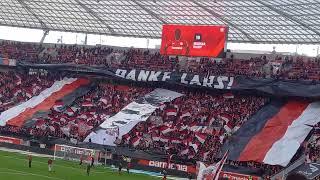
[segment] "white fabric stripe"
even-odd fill
[[[276,165],[287,166],[292,158],[299,148],[301,144],[305,139],[309,133],[312,129],[312,127],[306,125],[314,125],[320,122],[320,102],[315,102],[308,105],[301,115],[295,120],[293,122],[288,128],[286,132],[282,138],[275,142],[267,153],[263,161],[264,163],[272,165]]]
[[[54,93],[60,91],[65,85],[70,84],[78,79],[76,78],[64,78],[63,80],[54,82],[54,84],[49,88],[48,88],[43,91],[37,96],[32,97],[32,98],[27,101],[9,109],[5,111],[0,114],[0,126],[5,126],[7,121],[16,117],[23,112],[28,108],[33,108],[42,102]]]
[[[111,117],[106,119],[100,126],[101,129],[91,133],[86,137],[85,141],[88,142],[90,138],[93,143],[115,146],[114,141],[116,140],[117,134],[107,133],[108,130],[116,129],[119,128],[119,138],[126,134],[138,123],[142,121],[146,121],[157,108],[159,108],[162,103],[166,102],[170,102],[175,99],[184,95],[173,91],[158,88],[144,96],[143,99],[158,100],[156,105],[149,104],[146,100],[141,104],[134,101],[129,104],[125,107],[119,112],[115,115]],[[121,121],[123,123],[118,123]]]

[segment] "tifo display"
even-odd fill
[[[320,0],[123,0],[0,0],[0,180],[147,180],[151,179],[172,180],[182,179],[187,180],[320,180]]]
[[[280,176],[286,176],[290,167],[295,166],[290,172],[302,171],[307,175],[311,166],[319,160],[319,132],[320,118],[319,89],[318,58],[310,59],[303,57],[275,57],[263,56],[246,60],[232,57],[219,59],[204,58],[186,59],[161,55],[157,52],[145,51],[134,49],[120,50],[102,47],[52,47],[44,48],[34,44],[19,44],[20,50],[27,50],[23,55],[17,54],[16,42],[2,42],[0,56],[17,61],[16,65],[3,64],[0,68],[0,144],[9,148],[13,147],[33,151],[45,152],[54,155],[49,170],[55,169],[55,160],[71,160],[75,164],[99,166],[104,165],[120,169],[124,167],[145,172],[151,172],[163,177],[169,175],[194,178],[203,170],[202,177],[213,178],[223,177],[253,179],[273,179]],[[307,177],[317,177],[320,172],[315,171]],[[91,166],[86,166],[87,173],[90,174]]]

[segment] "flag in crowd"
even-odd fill
[[[218,180],[219,178],[219,176],[226,161],[228,156],[228,150],[223,156],[221,160],[215,164],[210,165],[206,166],[207,165],[202,162],[199,162],[198,169],[197,180]]]

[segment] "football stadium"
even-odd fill
[[[320,0],[0,0],[0,180],[146,180],[159,179],[192,180],[289,180],[320,179]]]

